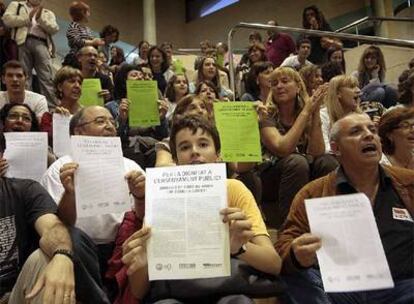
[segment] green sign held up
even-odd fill
[[[158,107],[158,92],[157,83],[158,82],[154,81],[127,80],[127,97],[130,102],[129,107],[129,125],[134,127],[138,126],[143,127],[155,126],[160,125],[160,121]]]
[[[85,78],[87,79],[83,79],[82,88],[82,93],[80,98],[79,103],[84,106],[91,106],[96,105],[103,106],[104,102],[103,97],[102,97],[97,94],[101,91],[102,91],[100,79],[92,78]]]
[[[258,162],[262,160],[259,130],[257,114],[253,102],[214,102],[214,112],[216,124],[219,132],[221,144],[221,156],[224,161],[229,162]]]

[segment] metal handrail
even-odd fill
[[[405,22],[414,22],[414,18],[402,17],[378,17],[366,16],[351,23],[347,25],[336,30],[335,31],[336,33],[345,31],[353,27],[357,27],[358,25],[372,21],[372,22],[379,21],[386,21]]]
[[[331,37],[340,39],[351,40],[381,44],[398,46],[405,47],[414,48],[414,41],[405,40],[401,39],[395,39],[373,36],[357,35],[345,33],[340,33],[306,29],[278,26],[269,25],[254,23],[245,23],[243,22],[236,25],[231,28],[228,34],[228,45],[230,58],[229,62],[230,80],[230,86],[232,91],[235,92],[235,86],[234,63],[232,59],[233,55],[232,40],[237,28],[260,29],[266,30],[271,29],[281,32],[293,33],[306,34],[311,36],[326,37]]]

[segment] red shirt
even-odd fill
[[[295,52],[295,43],[292,38],[288,35],[283,33],[277,33],[273,39],[269,39],[265,44],[266,50],[266,55],[268,60],[273,63],[274,67],[279,67],[286,57]]]

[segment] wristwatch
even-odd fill
[[[231,254],[231,256],[232,258],[236,258],[242,254],[246,252],[247,248],[246,244],[243,244],[238,251],[239,252],[234,253],[236,254]]]
[[[71,250],[65,249],[58,249],[53,253],[53,257],[54,256],[58,254],[64,255],[67,256],[73,263],[74,258],[73,253]]]

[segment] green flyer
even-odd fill
[[[219,132],[221,143],[221,156],[224,161],[229,162],[258,162],[262,160],[261,150],[259,129],[257,113],[252,102],[214,102],[214,110],[216,125]]]
[[[127,80],[127,97],[130,102],[129,107],[129,125],[135,127],[139,126],[144,127],[156,126],[160,125],[160,121],[158,107],[158,93],[157,82],[155,81]]]
[[[102,91],[100,79],[90,78],[87,78],[83,79],[82,87],[82,91],[79,103],[84,106],[91,106],[96,105],[103,106],[104,102],[103,97],[98,96],[98,92]]]

